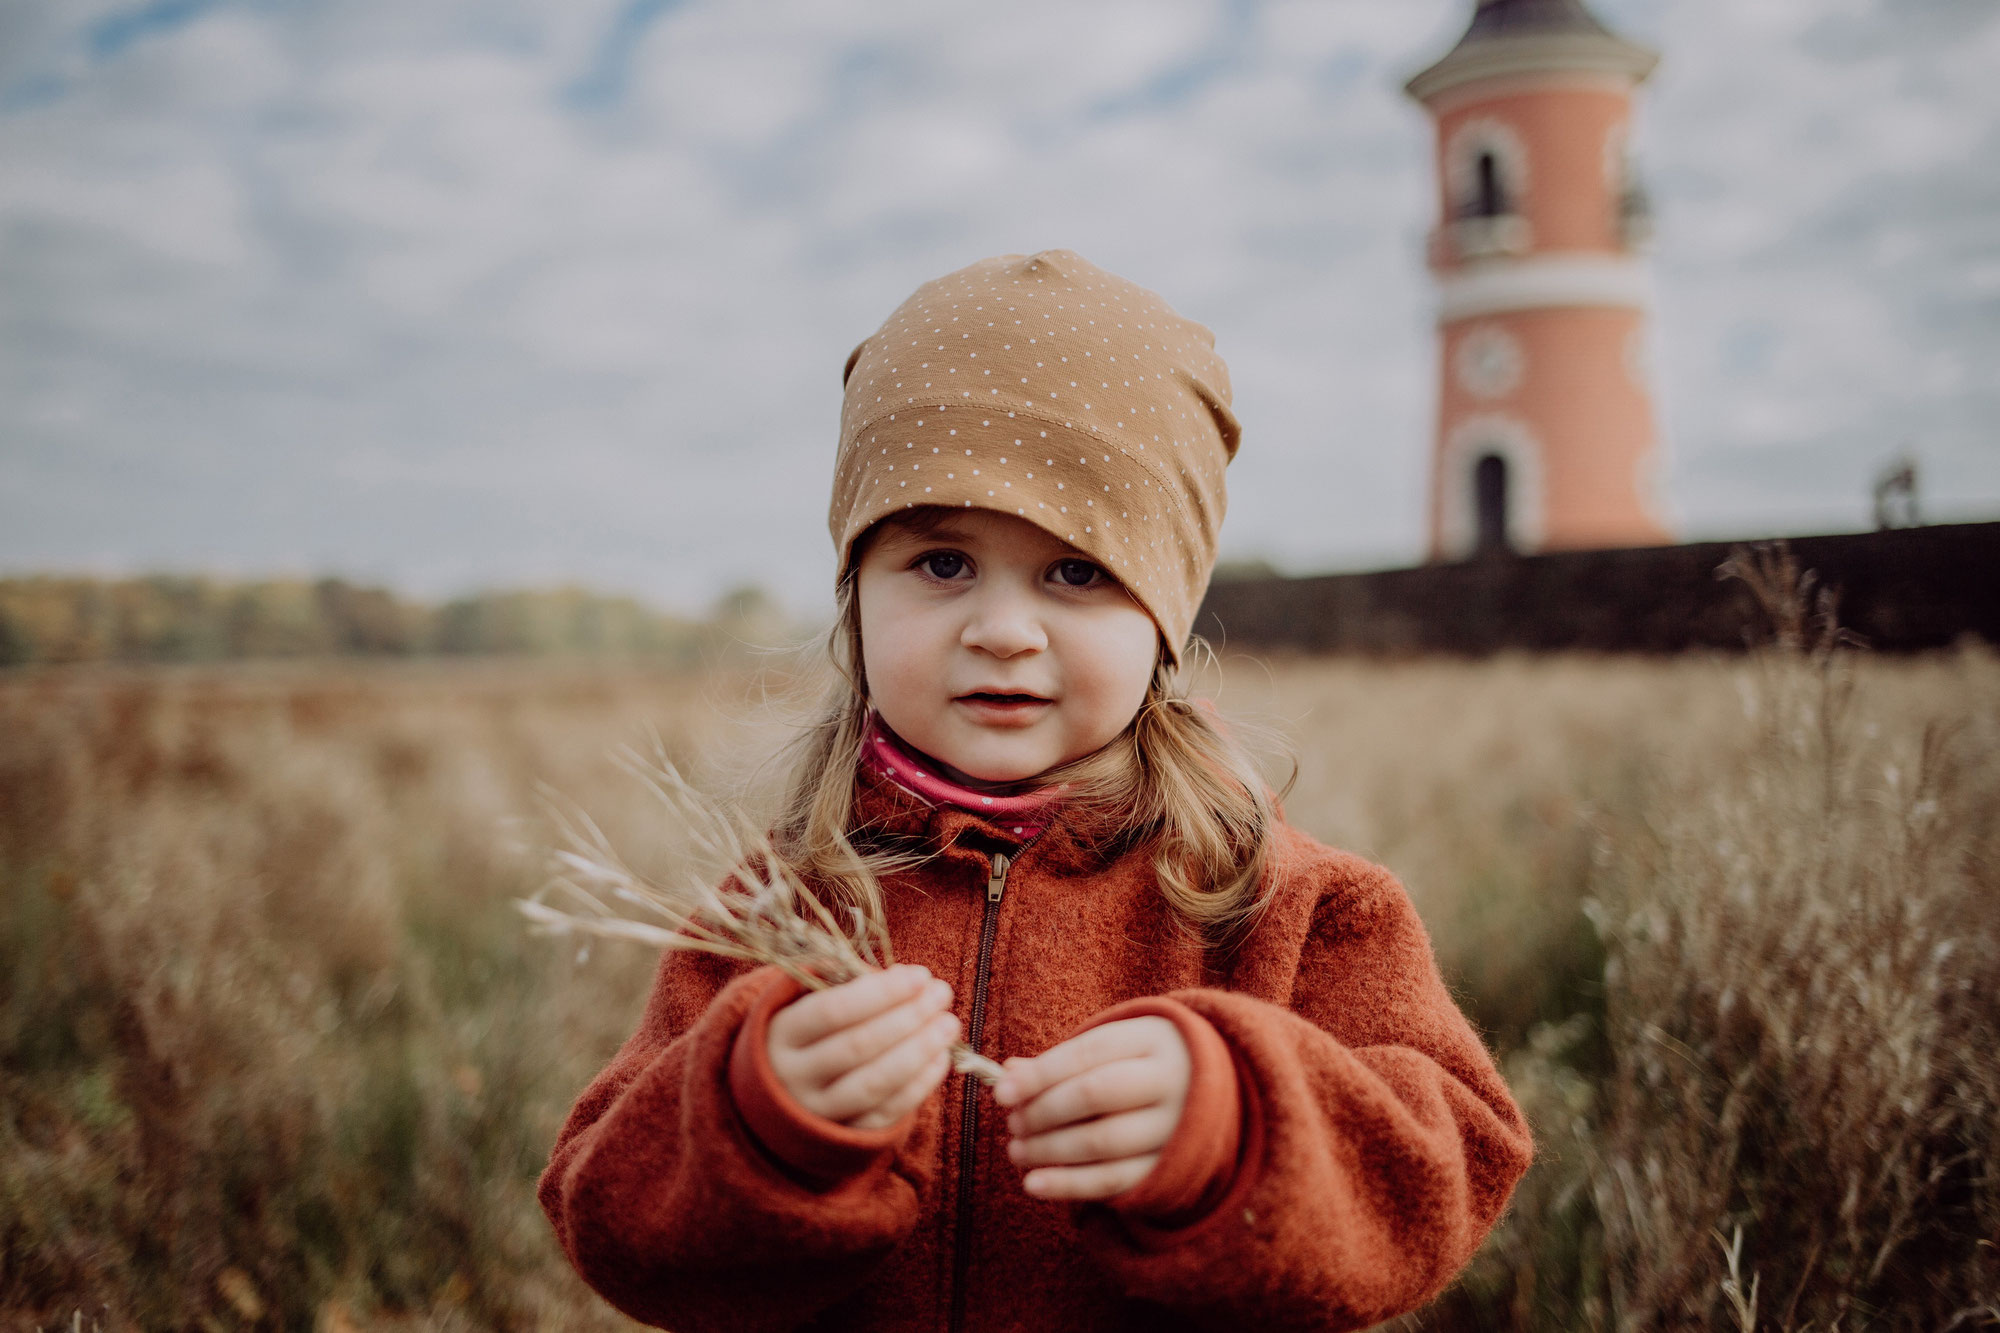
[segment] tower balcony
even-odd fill
[[[1453,267],[1465,262],[1489,258],[1525,255],[1531,249],[1531,231],[1527,218],[1517,213],[1466,213],[1448,220],[1432,231],[1428,240],[1428,263],[1433,270]]]

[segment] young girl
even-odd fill
[[[809,879],[884,912],[900,965],[810,995],[779,972],[678,952],[665,956],[640,1029],[576,1104],[540,1184],[543,1205],[578,1271],[622,1311],[673,1329],[1357,1329],[1419,1306],[1451,1280],[1501,1212],[1531,1153],[1529,1134],[1486,1052],[1441,985],[1423,928],[1389,872],[1287,827],[1250,761],[1183,687],[1182,651],[1210,572],[1238,428],[1212,334],[1144,290],[1061,250],[991,258],[923,286],[849,357],[830,525],[840,555],[837,695],[803,745],[777,843]],[[960,1037],[1007,1065],[997,1087],[949,1077],[948,1045]]]

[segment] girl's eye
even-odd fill
[[[947,581],[955,578],[963,571],[965,564],[964,557],[957,553],[946,551],[927,554],[919,560],[919,566],[934,577]]]
[[[1054,571],[1058,580],[1069,587],[1082,587],[1089,586],[1104,573],[1100,567],[1086,560],[1072,558],[1059,561]]]

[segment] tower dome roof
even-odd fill
[[[1555,31],[1584,32],[1608,35],[1608,29],[1578,0],[1478,0],[1473,18],[1461,43],[1483,39],[1488,36]]]
[[[1492,77],[1569,70],[1616,74],[1638,82],[1647,77],[1659,59],[1655,51],[1613,33],[1579,0],[1478,0],[1470,23],[1456,45],[1442,58],[1410,79],[1404,88],[1421,102],[1456,86]]]

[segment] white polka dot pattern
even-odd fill
[[[898,510],[924,505],[990,509],[1027,518],[1114,572],[1153,617],[1177,656],[1208,583],[1226,503],[1224,472],[1240,441],[1228,374],[1207,327],[1178,315],[1157,294],[1096,267],[1068,249],[988,258],[921,287],[849,356],[829,523],[844,570],[855,539],[873,523]]]

